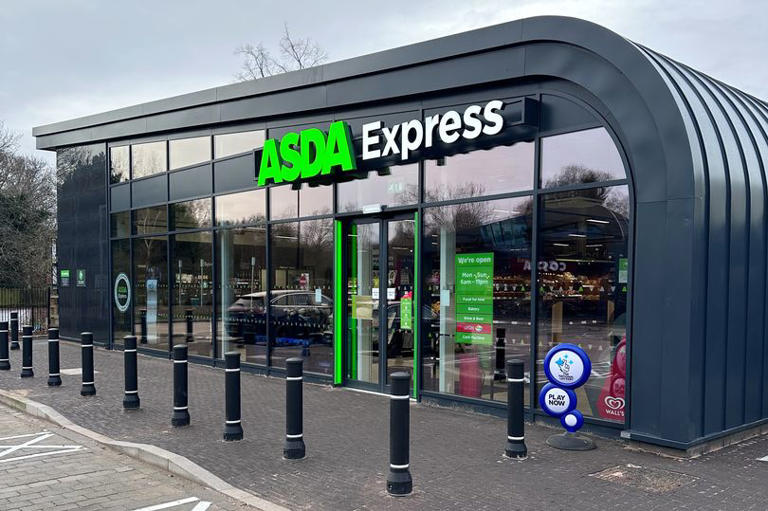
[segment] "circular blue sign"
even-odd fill
[[[550,415],[556,417],[560,417],[570,412],[576,408],[577,404],[577,399],[575,394],[572,390],[560,387],[551,383],[547,383],[542,389],[539,395],[539,403],[541,408]]]
[[[546,355],[543,366],[546,375],[549,381],[561,387],[571,389],[580,387],[587,381],[590,376],[591,370],[591,362],[584,350],[573,344],[564,343],[552,348]]]
[[[581,412],[577,410],[574,410],[561,416],[560,419],[562,425],[568,432],[574,433],[580,429],[583,426],[584,420],[583,416]]]

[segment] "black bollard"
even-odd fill
[[[404,496],[412,493],[412,479],[409,468],[409,456],[410,388],[410,374],[403,372],[396,372],[391,375],[390,418],[390,467],[387,479],[387,492],[394,496]]]
[[[140,399],[138,393],[137,364],[137,341],[136,336],[128,335],[124,337],[124,390],[123,408],[128,409],[138,409],[140,406]]]
[[[48,328],[48,350],[49,372],[47,384],[50,386],[60,386],[62,382],[60,375],[60,362],[59,339],[59,332],[58,328]]]
[[[527,456],[527,449],[524,439],[524,388],[525,384],[524,371],[524,361],[516,359],[511,359],[506,361],[507,378],[508,386],[508,404],[507,439],[505,453],[506,457],[523,458]]]
[[[33,367],[33,345],[32,326],[23,326],[22,345],[22,363],[21,378],[32,377],[34,376]]]
[[[186,333],[186,342],[194,342],[193,329],[193,315],[194,309],[185,309]]]
[[[173,347],[173,370],[174,394],[173,399],[174,403],[172,419],[172,426],[176,427],[187,426],[190,422],[190,416],[188,410],[188,371],[187,348],[187,344],[178,344]]]
[[[8,340],[9,336],[8,327],[9,327],[8,322],[0,322],[0,370],[10,370],[11,368],[9,354],[9,349]]]
[[[96,391],[94,379],[94,367],[93,352],[94,348],[93,341],[93,334],[90,332],[83,332],[81,335],[81,354],[82,376],[82,386],[80,392],[81,396],[88,396],[95,395]]]
[[[303,437],[303,359],[294,357],[286,360],[286,435],[283,452],[284,459],[301,459],[305,457],[306,453],[305,443]]]
[[[243,431],[241,422],[240,356],[239,352],[229,352],[225,354],[225,410],[226,414],[223,438],[226,441],[235,441],[242,440],[243,436]]]
[[[18,332],[19,323],[18,318],[18,312],[11,312],[10,327],[10,337],[11,341],[10,350],[20,350]]]
[[[140,309],[140,344],[147,344],[147,309]]]

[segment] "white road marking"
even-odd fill
[[[196,505],[191,511],[205,511],[210,507],[211,503],[212,502],[202,501]]]
[[[0,460],[0,463],[4,463],[32,458],[52,455],[57,454],[71,453],[79,450],[83,447],[79,446],[73,446],[70,448],[53,451],[39,453],[21,456],[5,459]]]
[[[0,441],[27,437],[36,436],[48,433],[49,432],[45,430],[39,433],[34,433],[17,435],[6,437],[0,437]]]
[[[762,458],[758,458],[757,461],[766,462],[768,462],[768,456],[766,456]]]
[[[39,436],[19,445],[15,445],[1,452],[0,453],[0,458],[18,450],[46,439],[54,435],[50,433],[40,433]]]
[[[155,505],[147,507],[135,509],[134,511],[157,511],[170,508],[175,507],[182,505],[199,501],[199,498],[195,497],[188,497],[190,498],[181,499],[165,503]]]
[[[27,441],[19,444],[9,445],[0,445],[0,449],[4,449],[0,454],[0,463],[5,463],[27,459],[58,454],[63,454],[78,451],[84,447],[77,445],[34,445],[53,436],[53,433],[42,432],[38,433],[17,435],[9,437],[0,438],[0,441],[34,437]],[[25,450],[39,450],[36,453],[17,456],[8,458],[7,456],[15,452]],[[47,451],[39,452],[42,449],[48,449]]]

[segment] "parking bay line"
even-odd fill
[[[77,452],[77,451],[81,450],[82,446],[71,446],[71,448],[57,450],[55,451],[42,452],[28,455],[21,456],[5,459],[0,460],[0,463],[4,463],[38,457],[47,456],[58,454]]]
[[[133,511],[157,511],[174,507],[189,503],[198,502],[200,498],[194,497],[190,497],[186,498],[164,503],[142,508],[136,509]],[[200,504],[204,504],[207,502],[201,502],[193,509],[197,510]],[[207,509],[207,507],[202,509]]]
[[[53,436],[53,433],[44,433],[37,437],[22,444],[13,446],[1,452],[0,453],[0,458],[18,450],[19,450]]]

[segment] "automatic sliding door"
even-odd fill
[[[380,235],[380,227],[379,222],[360,224],[352,224],[346,237],[348,267],[347,272],[348,279],[347,298],[348,315],[347,350],[347,379],[349,380],[378,385],[380,368],[379,337]]]

